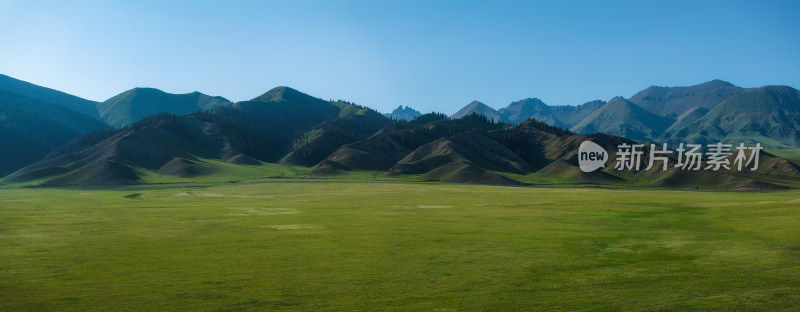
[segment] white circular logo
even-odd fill
[[[580,168],[583,172],[591,172],[601,168],[605,168],[605,164],[608,157],[607,151],[597,144],[590,141],[585,141],[580,144],[578,155],[578,160]]]

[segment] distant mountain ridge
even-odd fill
[[[578,123],[584,118],[605,104],[606,102],[597,100],[589,102],[576,106],[550,106],[538,99],[534,98],[529,98],[514,102],[508,106],[497,111],[502,117],[502,122],[515,123],[519,123],[531,118],[542,121],[555,126],[567,128]]]
[[[717,80],[698,87],[661,88],[640,97],[650,108],[669,107],[673,111],[687,110],[678,115],[658,114],[622,97],[574,106],[550,106],[535,98],[523,99],[497,111],[476,100],[452,116],[425,113],[410,120],[391,119],[371,109],[343,101],[327,101],[284,86],[276,87],[248,101],[232,103],[220,97],[212,97],[200,93],[170,94],[156,89],[140,88],[129,90],[104,102],[112,122],[122,122],[142,113],[144,117],[114,130],[91,117],[60,105],[0,90],[0,147],[19,152],[2,154],[8,175],[3,182],[48,186],[95,186],[143,183],[154,176],[185,178],[216,175],[223,166],[261,166],[268,163],[307,168],[309,174],[317,176],[344,174],[353,171],[377,171],[392,176],[409,176],[426,181],[514,185],[540,182],[654,185],[669,187],[776,188],[800,186],[800,164],[765,153],[759,173],[703,172],[694,177],[674,168],[664,172],[651,170],[643,174],[607,168],[589,173],[579,171],[576,149],[586,139],[604,146],[612,159],[618,144],[639,142],[738,143],[760,143],[766,147],[800,147],[800,91],[784,85],[742,89]],[[714,105],[716,99],[726,92],[737,93]],[[651,94],[668,94],[662,101]]]
[[[640,106],[651,113],[667,117],[675,118],[693,108],[698,107],[710,109],[730,97],[739,94],[745,90],[730,83],[717,79],[697,85],[685,87],[662,87],[652,86],[632,96],[629,100],[633,103]]]
[[[114,127],[123,127],[151,114],[166,112],[181,115],[201,110],[210,110],[231,104],[227,99],[220,97],[213,97],[197,92],[182,94],[171,94],[154,88],[135,88],[124,92],[105,101],[97,104],[97,109],[101,118],[108,124]]]
[[[798,90],[785,86],[774,86],[746,89],[721,80],[714,80],[697,85],[682,87],[662,87],[652,86],[635,94],[629,99],[616,97],[608,102],[597,100],[574,106],[550,106],[535,97],[513,102],[507,107],[496,110],[482,103],[472,102],[450,117],[455,118],[475,113],[499,122],[518,123],[531,118],[581,134],[600,132],[646,142],[675,141],[679,139],[695,139],[699,142],[752,142],[759,141],[764,146],[772,148],[800,148],[796,129],[800,128],[800,124],[794,116],[800,103],[793,94]]]
[[[0,74],[0,89],[30,98],[54,104],[58,104],[78,112],[99,120],[100,118],[96,108],[97,102],[88,100],[59,91],[37,85]]]
[[[527,98],[519,101],[513,102],[508,106],[497,111],[498,114],[502,117],[502,121],[506,122],[517,123],[525,120],[529,118],[533,118],[538,120],[542,120],[546,119],[552,115],[552,108],[537,98]],[[552,123],[557,124],[561,122],[554,119]]]
[[[504,119],[496,110],[490,107],[485,104],[478,101],[474,101],[469,104],[449,117],[452,119],[456,119],[464,117],[473,113],[484,116],[495,122],[502,122]]]
[[[402,107],[404,106],[400,105],[391,112],[383,115],[386,117],[391,119],[400,120],[411,120],[417,117],[422,115],[420,112],[408,106]]]
[[[589,115],[570,129],[577,133],[592,133],[599,132],[621,136],[634,140],[645,140],[659,135],[671,125],[675,121],[665,117],[653,114],[625,99],[621,97],[615,97],[607,103],[596,110]]]

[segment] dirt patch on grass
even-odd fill
[[[455,206],[451,205],[407,205],[403,206],[399,205],[392,205],[387,207],[391,208],[395,208],[416,209],[438,209],[451,208]]]
[[[198,193],[189,191],[191,192],[183,192],[177,193],[173,196],[188,197],[201,197],[224,198],[265,198],[274,197],[271,195],[230,195],[215,193],[203,193],[205,192]]]
[[[274,225],[262,226],[265,228],[269,228],[279,230],[294,230],[315,229],[321,229],[325,227],[323,227],[318,225],[308,224],[285,224],[283,225]]]
[[[430,209],[434,209],[447,208],[451,208],[454,206],[450,205],[419,205],[415,208]]]
[[[298,214],[301,211],[293,209],[285,208],[264,208],[262,209],[250,209],[233,212],[228,215],[233,216],[259,216],[278,215]]]

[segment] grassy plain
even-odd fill
[[[668,311],[704,310],[795,310],[800,299],[800,190],[773,192],[689,191],[645,188],[609,188],[510,187],[404,182],[358,182],[342,180],[300,180],[274,178],[258,182],[174,187],[152,186],[106,189],[0,189],[0,311],[94,310],[111,311],[390,310],[623,310]]]

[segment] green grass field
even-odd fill
[[[402,310],[460,311],[465,310],[605,310],[684,311],[688,310],[795,311],[800,301],[800,190],[760,193],[632,189],[503,187],[428,183],[271,179],[256,183],[235,183],[198,187],[155,188],[146,186],[105,190],[0,188],[0,311],[96,310],[101,311]]]
[[[784,149],[780,150],[768,150],[768,152],[780,157],[792,160],[799,161],[800,161],[800,149]]]

